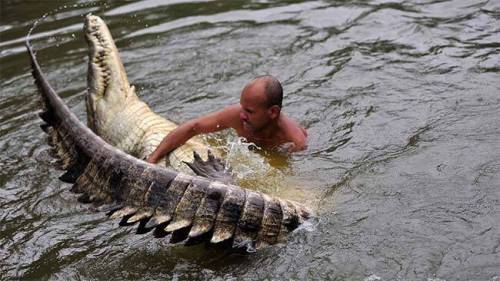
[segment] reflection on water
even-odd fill
[[[357,1],[172,1],[146,0],[134,2],[24,1],[0,1],[0,256],[0,279],[43,280],[108,280],[110,271],[117,280],[185,279],[220,280],[239,278],[254,280],[269,279],[320,280],[495,280],[500,278],[500,188],[500,102],[498,78],[500,67],[499,49],[500,3],[489,0]],[[85,115],[83,97],[86,86],[86,46],[81,31],[83,16],[90,12],[103,16],[115,37],[131,82],[135,85],[141,98],[164,116],[179,123],[239,101],[241,87],[256,75],[273,74],[283,82],[285,92],[284,111],[308,129],[309,138],[308,150],[289,156],[251,151],[228,132],[206,138],[227,150],[228,162],[242,184],[318,206],[318,217],[312,230],[300,229],[286,242],[248,256],[211,249],[170,245],[167,239],[155,239],[148,235],[134,235],[133,228],[121,228],[101,214],[77,202],[68,185],[60,183],[36,116],[38,103],[22,41],[35,20],[48,14],[32,34],[41,64],[53,86],[83,121]]]

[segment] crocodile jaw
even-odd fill
[[[118,112],[125,106],[127,99],[136,97],[134,87],[130,85],[124,67],[113,39],[105,23],[99,17],[91,15],[87,15],[85,20],[84,29],[85,37],[89,47],[89,61],[87,81],[88,86],[87,93],[87,111],[89,126],[98,133],[100,129]]]

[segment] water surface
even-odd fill
[[[0,29],[0,278],[4,280],[138,280],[291,279],[300,280],[500,280],[500,1],[473,0],[409,1],[398,0],[316,1],[171,1],[149,0],[104,4],[69,1],[1,1]],[[271,157],[268,161],[282,172],[286,182],[300,182],[302,190],[318,196],[318,217],[310,228],[297,230],[287,242],[250,255],[233,254],[215,249],[169,245],[166,239],[155,239],[148,235],[134,235],[133,228],[119,228],[115,222],[77,202],[68,185],[57,180],[61,172],[54,169],[37,114],[39,104],[23,43],[24,37],[35,20],[49,13],[32,33],[39,60],[54,88],[83,120],[87,49],[81,29],[84,15],[90,12],[103,17],[108,24],[120,51],[130,80],[138,90],[139,96],[157,112],[174,121],[181,122],[238,101],[242,86],[256,75],[273,74],[281,80],[285,89],[284,111],[308,129],[309,149],[286,159]],[[227,146],[231,132],[211,138]]]

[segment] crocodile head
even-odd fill
[[[87,81],[88,86],[86,99],[87,99],[88,124],[94,131],[98,131],[100,127],[111,119],[116,112],[120,111],[125,105],[127,99],[136,97],[134,87],[130,85],[122,62],[117,49],[108,28],[101,18],[89,14],[86,17],[84,27],[85,37],[89,47],[89,63]]]

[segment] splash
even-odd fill
[[[77,8],[89,8],[93,7],[102,6],[107,7],[107,3],[103,1],[96,1],[98,2],[79,3],[71,5],[65,5],[61,6],[43,14],[40,18],[36,19],[26,35],[26,43],[31,42],[31,38],[33,31],[37,28],[40,23],[44,21],[47,17],[58,14],[59,13],[63,11],[69,10]],[[74,38],[74,34],[72,37]],[[80,15],[83,16],[84,14]]]
[[[306,204],[314,208],[319,203],[318,199],[323,197],[319,189],[310,188],[307,183],[294,176],[293,165],[289,154],[285,154],[273,151],[269,151],[262,149],[253,143],[246,142],[244,138],[240,138],[230,131],[214,133],[209,136],[203,134],[202,138],[215,148],[223,153],[219,156],[225,161],[225,165],[232,175],[237,185],[253,190],[258,191],[285,199],[287,199]]]
[[[228,136],[226,146],[222,148],[226,153],[225,161],[226,167],[232,173],[238,184],[252,189],[268,193],[277,193],[283,187],[279,184],[284,181],[284,173],[280,170],[272,166],[265,157],[255,152],[262,149],[253,143],[249,143],[243,138],[232,136]]]

